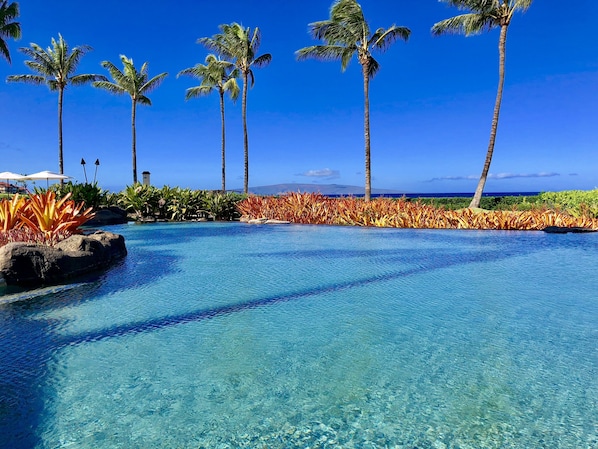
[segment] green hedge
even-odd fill
[[[575,216],[587,215],[598,219],[598,189],[588,191],[574,190],[555,192],[544,192],[539,195],[539,201],[549,208],[563,211]]]

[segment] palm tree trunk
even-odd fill
[[[248,159],[248,133],[247,128],[246,109],[247,89],[248,75],[245,71],[243,74],[243,85],[242,108],[242,115],[244,135],[244,193],[248,195],[249,162]]]
[[[134,99],[132,102],[132,124],[131,122],[132,128],[132,156],[133,178],[133,184],[137,184],[138,180],[137,175],[136,150],[136,129],[135,125],[136,119],[136,102]]]
[[[221,133],[222,133],[221,140],[221,146],[222,168],[222,193],[226,193],[226,183],[225,168],[226,164],[225,159],[225,121],[224,98],[224,92],[221,88],[220,92],[220,99],[221,121],[222,128]]]
[[[58,93],[58,147],[59,173],[62,174],[64,173],[63,160],[63,129],[62,125],[63,97],[64,89],[60,86]]]
[[[369,62],[367,62],[362,65],[364,80],[364,129],[365,151],[365,201],[370,201],[371,195],[371,177],[370,154],[370,121],[369,98]]]
[[[493,155],[501,106],[505,76],[506,44],[508,25],[502,25],[501,28],[499,42],[499,80],[494,110],[487,154],[481,176],[475,192],[471,202],[468,208],[479,208],[482,195],[489,171]]]

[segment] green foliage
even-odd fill
[[[135,219],[140,220],[150,218],[155,218],[158,208],[158,203],[160,194],[157,188],[137,183],[126,187],[119,195],[118,204],[120,206],[133,215]]]
[[[169,218],[175,221],[184,221],[202,218],[208,218],[209,214],[208,212],[204,210],[205,197],[206,195],[205,191],[177,188],[176,193],[168,206]]]
[[[488,196],[481,198],[480,208],[488,210],[529,210],[539,206],[539,196]],[[441,198],[417,198],[418,202],[436,207],[442,207],[448,210],[456,210],[468,207],[470,203],[470,198],[462,197],[443,197]]]
[[[133,215],[135,219],[143,221],[163,220],[184,221],[204,219],[213,220],[233,220],[240,217],[235,205],[241,200],[245,199],[245,195],[234,193],[223,194],[217,191],[195,190],[184,188],[165,186],[161,189],[151,186],[136,184],[128,187],[119,194],[119,205]]]
[[[211,192],[206,198],[205,207],[216,220],[229,221],[239,218],[240,215],[237,209],[236,204],[246,198],[246,195],[232,192],[227,193]]]
[[[49,188],[56,193],[57,198],[62,198],[70,193],[73,200],[77,203],[83,202],[88,207],[92,207],[95,211],[101,206],[113,205],[109,201],[113,201],[114,195],[102,189],[95,183],[74,183],[70,181],[63,184],[55,184]]]
[[[575,216],[586,216],[598,218],[598,188],[590,191],[573,190],[557,192],[544,192],[539,195],[539,201],[551,209],[561,210]]]
[[[17,40],[21,38],[21,30],[20,23],[13,20],[19,17],[19,5],[15,2],[9,3],[5,0],[0,3],[0,55],[9,63],[11,63],[11,58],[8,46],[4,38],[9,38]]]

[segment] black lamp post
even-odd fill
[[[99,159],[96,159],[95,164],[94,182],[95,185],[96,181],[96,178],[98,167],[100,164],[100,163]]]
[[[86,185],[88,183],[87,178],[85,165],[86,163],[84,159],[82,157],[80,164],[81,162],[81,166],[82,165],[85,177],[85,179]]]

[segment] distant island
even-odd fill
[[[249,192],[258,195],[276,195],[291,192],[314,193],[320,193],[324,195],[343,195],[347,196],[354,195],[364,195],[365,191],[363,186],[357,186],[334,184],[319,184],[297,183],[286,183],[284,184],[279,184],[263,186],[249,187]],[[372,194],[381,195],[391,195],[395,196],[404,194],[395,190],[377,189],[372,188]],[[235,191],[241,192],[243,189],[235,189]]]
[[[257,195],[278,195],[290,192],[313,193],[320,193],[327,196],[364,196],[364,187],[348,185],[332,184],[282,183],[284,184],[249,187],[249,193]],[[372,188],[372,196],[400,197],[404,196],[408,198],[429,197],[472,197],[474,192],[455,192],[433,193],[420,193],[414,192],[410,193],[387,189],[378,189]],[[485,192],[482,196],[535,196],[540,192]],[[242,189],[235,189],[234,192],[242,192]]]

